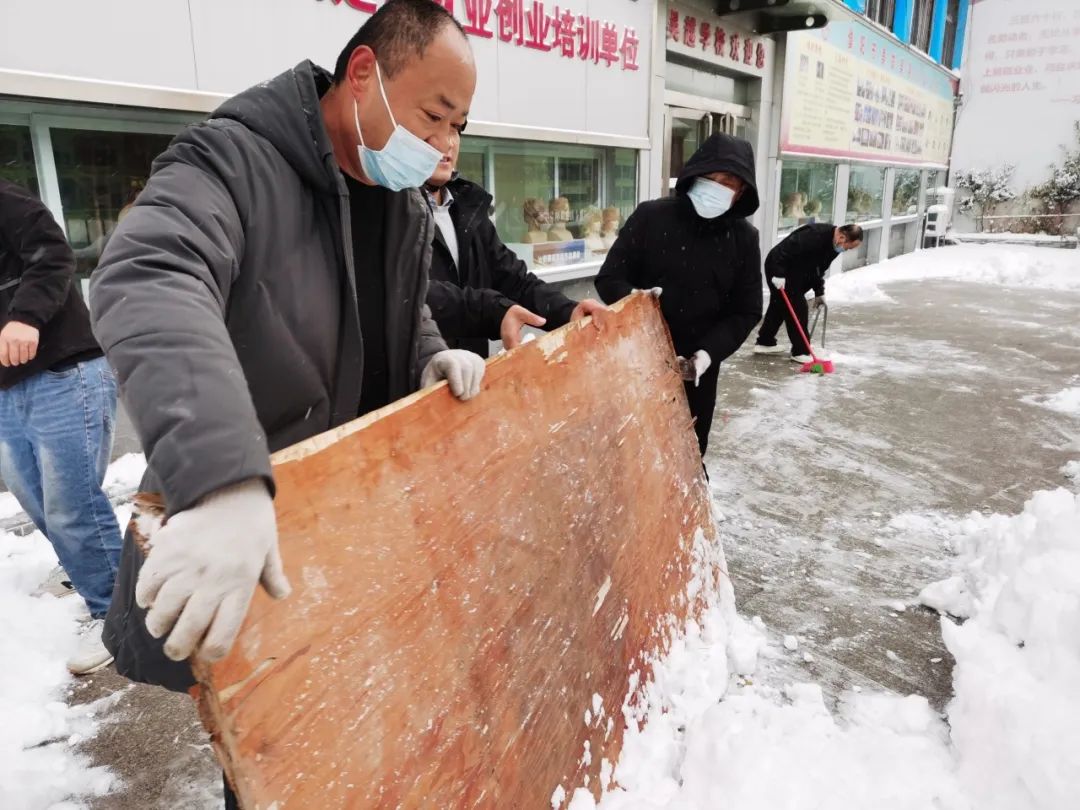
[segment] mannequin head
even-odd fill
[[[603,215],[599,208],[591,207],[584,212],[582,220],[583,222],[583,233],[587,236],[600,236],[603,222]]]
[[[614,207],[609,207],[602,210],[602,227],[601,231],[604,236],[615,235],[618,231],[620,224],[621,217],[618,209]]]
[[[571,212],[569,199],[565,197],[557,197],[550,200],[550,209],[552,220],[556,226],[563,226],[571,220]]]
[[[523,204],[523,218],[529,232],[539,232],[544,230],[550,225],[551,219],[548,207],[543,200],[535,198],[526,198]]]

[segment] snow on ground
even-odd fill
[[[104,704],[68,705],[67,699],[74,682],[64,663],[77,647],[79,622],[86,618],[85,604],[77,597],[32,596],[33,592],[57,562],[49,542],[38,531],[23,537],[0,531],[0,663],[0,789],[0,808],[7,810],[36,810],[40,808],[74,808],[69,799],[102,795],[113,788],[115,780],[107,769],[92,766],[78,750],[78,744],[95,733]],[[106,481],[111,491],[132,491],[146,466],[139,455],[124,457],[111,466]],[[20,512],[9,492],[0,497],[0,516],[12,517]],[[123,527],[130,516],[130,509],[121,505],[116,511]]]
[[[1060,490],[1037,493],[1018,516],[974,514],[962,521],[939,515],[900,515],[889,527],[914,539],[927,532],[953,549],[964,601],[947,605],[949,612],[969,619],[962,625],[943,617],[943,638],[956,660],[955,695],[943,720],[921,696],[848,692],[833,711],[827,708],[820,686],[809,683],[769,684],[769,660],[784,654],[768,643],[759,623],[737,617],[729,588],[655,666],[655,680],[644,687],[635,706],[623,707],[627,725],[623,754],[613,773],[616,786],[604,793],[599,810],[704,810],[718,806],[746,810],[874,807],[878,810],[1067,810],[1080,794],[1080,597],[1080,495]],[[588,790],[579,789],[572,795],[569,810],[590,810],[597,806]]]
[[[1071,387],[1045,397],[1039,397],[1031,396],[1023,398],[1024,402],[1041,406],[1057,412],[1071,415],[1080,416],[1080,387]]]
[[[892,301],[880,285],[896,282],[932,279],[948,279],[973,282],[988,285],[1030,287],[1051,290],[1080,290],[1080,252],[1023,246],[962,245],[915,252],[883,262],[829,277],[826,288],[829,303],[863,303]]]

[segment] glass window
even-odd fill
[[[486,173],[486,156],[483,149],[467,149],[464,142],[458,156],[457,169],[458,173],[464,177],[483,186],[487,186]]]
[[[460,174],[484,185],[494,197],[494,222],[501,239],[533,269],[600,260],[614,242],[621,224],[632,213],[637,201],[637,155],[636,150],[481,138],[464,136],[459,167]],[[485,166],[490,167],[492,176],[486,178]]]
[[[920,171],[916,170],[896,169],[895,174],[892,207],[892,216],[899,217],[917,214],[921,177]]]
[[[87,276],[96,267],[105,243],[128,208],[145,184],[153,159],[165,149],[172,139],[172,135],[130,132],[116,132],[54,128],[50,131],[68,239],[76,254],[78,275]]]
[[[850,170],[847,203],[847,222],[862,222],[881,218],[882,214],[885,169],[869,166],[853,165]]]
[[[833,214],[836,168],[835,164],[793,160],[784,160],[781,173],[780,211],[779,230],[783,234],[803,224],[830,221]]]
[[[39,194],[33,150],[29,127],[23,126],[0,124],[0,177],[29,190],[35,194]]]
[[[866,16],[872,20],[891,30],[893,26],[896,0],[867,0],[866,7]]]
[[[952,68],[955,50],[957,29],[959,16],[959,6],[960,0],[947,0],[943,50],[941,65]]]
[[[934,4],[935,0],[914,0],[915,6],[911,44],[925,53],[929,51]]]

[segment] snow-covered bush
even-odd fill
[[[1076,148],[1071,149],[1063,147],[1064,159],[1060,165],[1051,166],[1052,173],[1049,180],[1031,189],[1030,194],[1032,198],[1039,200],[1043,205],[1046,213],[1059,216],[1055,223],[1058,231],[1071,230],[1076,226],[1075,222],[1070,225],[1066,216],[1075,203],[1080,202],[1080,122],[1074,122]]]
[[[976,226],[979,231],[984,230],[984,218],[991,215],[998,204],[1013,200],[1017,196],[1010,186],[1015,169],[1014,165],[1008,164],[997,168],[958,170],[953,177],[955,186],[969,193],[958,203],[960,211],[966,213],[974,213],[976,220]]]

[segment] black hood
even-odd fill
[[[292,69],[232,97],[214,111],[210,118],[236,120],[271,143],[302,178],[313,187],[328,193],[339,193],[339,179],[331,143],[321,116],[320,98],[329,89],[332,80],[329,72],[305,60]]]
[[[720,171],[733,174],[747,183],[743,194],[724,217],[743,218],[753,215],[759,207],[759,198],[757,189],[753,148],[747,140],[724,134],[718,133],[709,137],[687,162],[679,176],[676,186],[676,194],[685,196],[695,179],[700,176]]]

